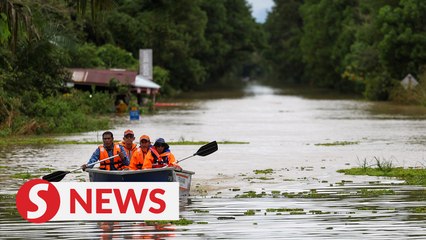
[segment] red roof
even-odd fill
[[[107,70],[99,69],[69,69],[72,74],[72,81],[76,84],[89,85],[104,86],[108,86],[110,81],[114,79],[118,80],[121,84],[128,85],[134,85],[137,74],[137,72],[120,69],[111,69]]]

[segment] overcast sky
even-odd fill
[[[271,10],[271,9],[274,4],[273,0],[246,0],[252,7],[252,14],[256,21],[261,23],[265,22],[267,14],[267,12]]]

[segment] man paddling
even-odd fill
[[[129,165],[129,160],[126,153],[124,147],[118,144],[119,143],[114,143],[113,132],[107,131],[102,134],[103,144],[99,146],[94,152],[89,160],[87,164],[82,165],[81,168],[83,171],[89,166],[87,165],[115,155],[119,155],[113,159],[109,159],[100,163],[100,169],[107,170],[122,170]]]

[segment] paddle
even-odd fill
[[[176,163],[178,163],[187,159],[198,155],[199,156],[206,156],[218,150],[218,146],[216,141],[214,141],[202,146],[201,146],[197,152],[192,155],[185,158],[177,161]]]
[[[81,169],[81,167],[78,168],[70,171],[56,171],[47,175],[43,176],[42,179],[51,182],[58,182],[62,180],[68,173],[74,172]],[[88,167],[93,166],[97,164],[105,161],[116,157],[120,155],[115,155],[105,159],[89,164],[88,163]]]

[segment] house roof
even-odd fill
[[[134,86],[137,87],[148,88],[157,89],[161,88],[159,87],[161,86],[152,81],[145,78],[141,75],[137,75],[136,77]]]
[[[72,80],[74,84],[104,86],[108,86],[110,81],[114,79],[118,80],[121,84],[126,85],[130,85],[138,89],[158,89],[161,87],[152,81],[142,77],[142,76],[137,74],[137,72],[120,69],[110,69],[106,70],[102,69],[84,69],[77,68],[73,69],[69,69],[72,74]]]

